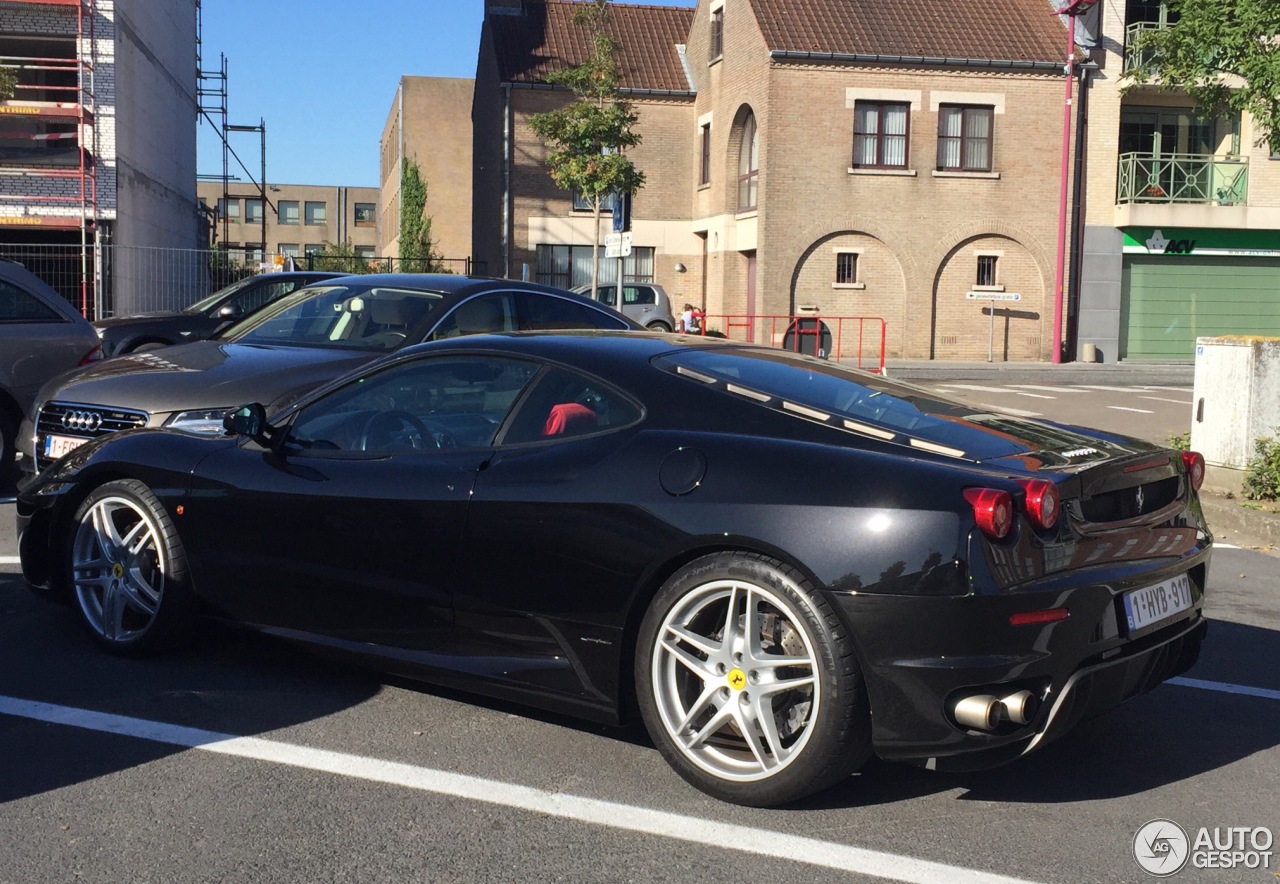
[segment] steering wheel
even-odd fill
[[[373,449],[377,450],[388,446],[380,443],[388,443],[391,448],[404,447],[396,444],[406,442],[411,449],[423,449],[432,444],[436,447],[447,447],[442,445],[438,435],[432,433],[422,421],[411,413],[401,410],[392,410],[371,415],[362,428],[358,446],[359,450],[370,450],[370,443],[373,442]]]
[[[371,336],[368,340],[371,342],[376,343],[388,349],[393,349],[407,340],[407,334],[403,332],[394,330],[387,330]]]

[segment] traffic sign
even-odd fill
[[[1014,293],[994,291],[970,291],[966,293],[966,298],[972,300],[1013,301],[1020,301],[1021,297],[1020,293]]]
[[[604,241],[606,249],[605,258],[611,258],[628,257],[632,251],[632,232],[628,232],[607,234]]]

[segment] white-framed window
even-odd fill
[[[739,151],[739,171],[737,212],[742,213],[756,210],[758,206],[759,164],[759,136],[754,114],[749,114],[744,122]]]

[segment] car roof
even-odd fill
[[[88,324],[88,320],[64,297],[44,280],[29,270],[19,262],[0,258],[0,278],[6,279],[30,292],[58,312],[69,321]]]
[[[449,294],[464,294],[492,290],[513,290],[532,291],[581,297],[577,294],[563,289],[517,280],[442,273],[381,273],[377,274],[357,274],[337,278],[342,282],[354,285],[372,285],[414,288]]]

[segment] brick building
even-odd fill
[[[1051,358],[1065,31],[1041,0],[1002,0],[981,20],[969,9],[935,0],[877,3],[866,0],[701,0],[695,9],[614,5],[612,28],[621,45],[622,87],[636,107],[643,142],[630,154],[648,178],[634,202],[633,255],[624,268],[626,276],[663,283],[676,301],[692,300],[725,325],[768,315],[874,316],[885,319],[888,356],[985,360],[1038,360]],[[562,0],[488,0],[475,88],[474,250],[502,273],[563,285],[589,280],[593,220],[547,177],[544,147],[527,126],[528,117],[572,99],[546,83],[547,72],[582,61],[587,37],[570,20],[573,4]],[[778,329],[757,319],[748,332],[757,339]]]
[[[299,258],[321,250],[328,244],[350,243],[357,255],[371,259],[383,256],[378,249],[378,188],[268,183],[265,211],[261,193],[255,185],[236,181],[228,182],[225,192],[221,180],[198,182],[197,191],[212,220],[213,244],[235,255],[242,255],[247,263],[254,264],[277,255]]]
[[[1195,358],[1195,337],[1240,334],[1280,336],[1280,155],[1257,143],[1258,131],[1248,113],[1214,120],[1199,113],[1185,92],[1156,84],[1129,89],[1124,74],[1143,62],[1134,41],[1145,30],[1176,26],[1176,15],[1158,0],[1129,0],[1099,5],[1101,39],[1087,71],[1088,168],[1079,282],[1079,348],[1091,344],[1102,361],[1133,360],[1189,361]]]
[[[23,260],[88,312],[115,293],[117,310],[131,310],[131,298],[146,286],[145,269],[135,250],[158,248],[193,249],[201,245],[195,185],[197,92],[195,58],[197,0],[175,0],[160,5],[146,0],[0,0],[0,61],[19,75],[14,97],[0,102],[0,256]],[[114,260],[105,260],[106,245],[113,246]],[[178,290],[179,303],[193,298]],[[90,268],[83,285],[82,267]]]

